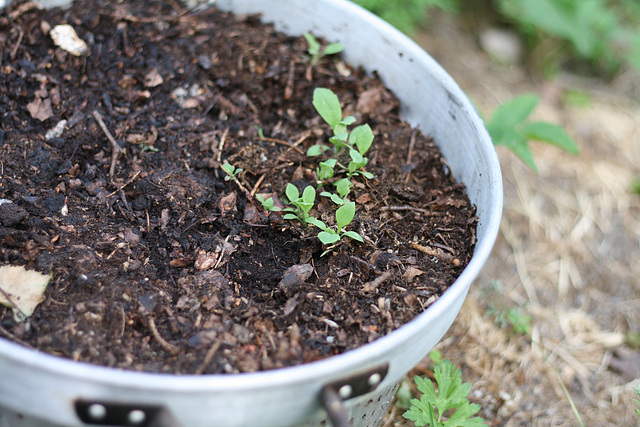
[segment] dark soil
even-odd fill
[[[309,66],[304,38],[281,35],[252,16],[234,17],[211,9],[190,12],[174,2],[92,0],[67,10],[42,11],[20,1],[0,14],[0,198],[13,202],[0,204],[0,264],[21,265],[54,275],[41,304],[28,320],[16,324],[11,309],[0,306],[0,336],[55,355],[118,368],[177,373],[215,373],[265,370],[308,362],[350,350],[382,336],[411,320],[447,289],[469,261],[475,241],[475,213],[460,184],[455,183],[434,142],[398,118],[399,101],[374,77],[344,65],[337,57],[326,57],[315,67]],[[313,89],[326,86],[337,92],[345,111],[373,128],[376,139],[368,155],[372,181],[359,177],[350,197],[358,208],[350,229],[359,232],[366,242],[345,241],[325,256],[315,227],[302,227],[299,222],[283,220],[280,213],[267,214],[248,192],[283,196],[286,184],[315,185],[317,160],[303,155],[310,145],[327,142],[330,130],[311,106]],[[54,46],[48,30],[59,24],[71,24],[90,48],[89,56],[74,56]],[[311,213],[331,225],[336,205],[319,195]],[[242,169],[239,184],[226,180],[220,166],[225,160]],[[100,118],[123,151],[118,156],[99,122]],[[63,119],[67,121],[59,135],[46,134]]]

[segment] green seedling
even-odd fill
[[[226,173],[225,180],[226,181],[232,180],[237,181],[237,176],[241,171],[242,173],[242,169],[238,168],[236,168],[232,165],[228,163],[225,163],[221,165],[222,170]]]
[[[366,124],[355,127],[349,132],[347,127],[355,122],[353,115],[342,118],[342,109],[338,98],[331,90],[324,88],[316,88],[313,95],[313,104],[316,110],[323,119],[332,129],[334,135],[328,140],[334,145],[334,151],[337,155],[344,149],[348,149],[351,160],[346,168],[339,164],[347,173],[350,178],[354,176],[361,175],[368,179],[372,179],[374,175],[363,170],[369,160],[364,157],[372,144],[374,136],[370,126]],[[318,144],[308,148],[307,156],[319,156],[329,149],[326,145]],[[333,163],[332,170],[336,166]]]
[[[323,88],[315,88],[313,95],[313,106],[326,123],[331,127],[333,134],[330,140],[334,146],[334,150],[337,154],[345,147],[349,147],[349,136],[347,127],[355,122],[354,116],[348,116],[342,119],[342,109],[337,95],[329,89]],[[314,145],[308,150],[307,155],[314,157],[322,154],[329,148],[323,145]]]
[[[345,227],[351,223],[355,215],[355,202],[346,202],[339,208],[337,210],[335,214],[336,224],[335,229],[327,226],[325,223],[318,219],[314,218],[309,218],[307,221],[322,230],[318,235],[319,240],[326,245],[335,245],[342,239],[346,237],[362,242],[364,241],[361,235],[354,231],[342,231],[344,227]],[[321,255],[323,256],[331,251],[331,247]]]
[[[330,198],[332,201],[334,203],[341,206],[348,202],[348,199],[340,197],[339,195],[325,191],[324,191],[320,193],[321,196]]]
[[[495,110],[491,119],[487,124],[487,128],[495,145],[504,145],[512,151],[528,166],[534,171],[538,171],[529,146],[529,140],[535,140],[545,142],[556,146],[576,156],[579,152],[578,147],[568,135],[557,125],[545,122],[532,122],[527,121],[540,99],[535,95],[521,95],[502,105]]]
[[[345,197],[349,194],[352,184],[352,182],[347,178],[343,178],[333,183],[336,188],[337,194],[342,198],[347,198]]]
[[[307,186],[303,191],[301,196],[296,186],[290,183],[288,183],[285,192],[290,204],[294,206],[285,208],[282,210],[288,213],[283,216],[284,219],[293,220],[298,219],[302,225],[306,227],[310,219],[309,213],[315,204],[316,190],[311,186]]]
[[[640,383],[638,383],[635,388],[636,394],[637,394],[638,400],[634,400],[637,405],[640,405]],[[640,409],[635,409],[635,411],[638,417],[640,418]]]
[[[322,182],[333,178],[335,172],[334,169],[338,160],[332,158],[325,161],[319,163],[319,167],[316,169],[316,173],[318,180]]]
[[[490,302],[486,311],[486,315],[494,318],[494,323],[501,328],[510,328],[515,334],[526,336],[530,336],[532,325],[532,320],[531,316],[519,308],[515,307],[500,309],[494,303]]]
[[[305,33],[304,36],[308,44],[307,52],[310,56],[310,64],[313,66],[317,65],[324,56],[336,54],[340,53],[344,50],[344,46],[340,43],[332,43],[328,44],[325,48],[322,48],[320,44],[317,40],[313,35],[309,33]]]
[[[633,179],[631,185],[631,189],[632,193],[639,195],[640,195],[640,177],[637,177]]]
[[[264,210],[268,212],[278,212],[282,210],[279,207],[274,205],[274,199],[271,197],[265,200],[263,196],[259,194],[256,194],[256,198],[261,204]]]
[[[487,426],[482,418],[473,416],[480,410],[480,406],[469,402],[468,397],[471,383],[462,383],[461,372],[453,363],[446,359],[435,364],[434,369],[434,375],[437,385],[437,390],[431,380],[415,376],[414,379],[418,389],[422,394],[419,399],[411,399],[409,410],[403,414],[404,418],[411,420],[419,427],[425,426],[436,427],[474,427]]]
[[[336,188],[337,194],[328,192],[329,191],[323,191],[320,195],[325,197],[329,197],[335,204],[342,205],[348,201],[347,196],[349,194],[350,190],[352,184],[349,178],[342,178],[333,183]]]

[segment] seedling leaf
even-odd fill
[[[337,234],[325,231],[323,231],[318,234],[319,241],[320,240],[323,244],[328,245],[338,242],[340,240],[340,236]]]
[[[338,97],[330,90],[325,88],[315,88],[313,95],[313,105],[319,114],[332,129],[342,120],[342,111]]]
[[[351,144],[356,146],[360,154],[363,155],[368,151],[372,144],[374,138],[372,130],[368,124],[365,124],[360,126],[353,128],[349,136],[349,141]]]
[[[361,235],[354,231],[347,231],[343,233],[343,236],[346,236],[352,239],[357,241],[362,242],[364,241]]]
[[[300,197],[299,192],[296,186],[290,183],[288,183],[285,190],[285,193],[290,202],[292,202],[297,201]]]
[[[342,206],[336,211],[336,220],[338,233],[340,233],[343,227],[349,224],[353,219],[355,215],[355,202],[350,201],[346,203]]]
[[[319,43],[313,35],[309,33],[302,34],[305,38],[309,46],[307,51],[312,57],[316,56],[320,53],[320,49],[321,47]]]
[[[344,46],[340,43],[329,43],[325,48],[323,52],[323,55],[331,55],[339,53],[343,51],[344,50]]]
[[[309,218],[308,218],[307,222],[321,229],[326,231],[328,228],[324,222],[316,218],[312,217],[311,217]]]
[[[367,179],[373,179],[375,177],[372,173],[364,171],[359,172]]]
[[[341,197],[343,198],[347,196],[350,190],[351,185],[351,181],[347,178],[342,178],[334,183],[336,190]]]
[[[310,157],[316,157],[322,155],[329,147],[322,145],[318,144],[310,147],[307,151],[306,155]]]

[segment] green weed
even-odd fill
[[[340,43],[331,43],[326,46],[323,49],[320,44],[317,40],[313,35],[309,33],[305,33],[304,36],[308,44],[307,52],[310,56],[310,64],[313,66],[317,65],[324,56],[336,54],[341,52],[344,50],[344,46]]]
[[[504,145],[512,151],[528,166],[534,171],[538,171],[529,146],[529,140],[536,140],[554,145],[572,154],[579,154],[579,149],[575,143],[563,130],[560,126],[546,122],[538,121],[533,122],[528,120],[539,100],[538,95],[529,94],[519,96],[499,106],[494,112],[490,120],[486,124],[488,130],[495,145]]]
[[[473,416],[480,410],[480,406],[469,402],[468,397],[471,383],[462,383],[461,372],[453,363],[446,359],[436,363],[434,367],[434,375],[437,385],[437,390],[431,380],[415,376],[414,380],[418,389],[422,394],[419,399],[411,399],[409,410],[402,415],[406,418],[414,422],[416,426],[445,427],[474,427],[487,426],[482,418]]]

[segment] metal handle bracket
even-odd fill
[[[91,425],[125,426],[140,427],[181,427],[169,411],[162,407],[142,404],[128,404],[82,400],[76,400],[75,405],[76,413],[82,422]]]
[[[346,427],[350,426],[349,413],[342,402],[365,394],[374,391],[377,387],[384,379],[388,372],[389,364],[384,364],[336,381],[330,383],[324,386],[321,392],[321,399],[323,407],[325,408],[334,427]]]

